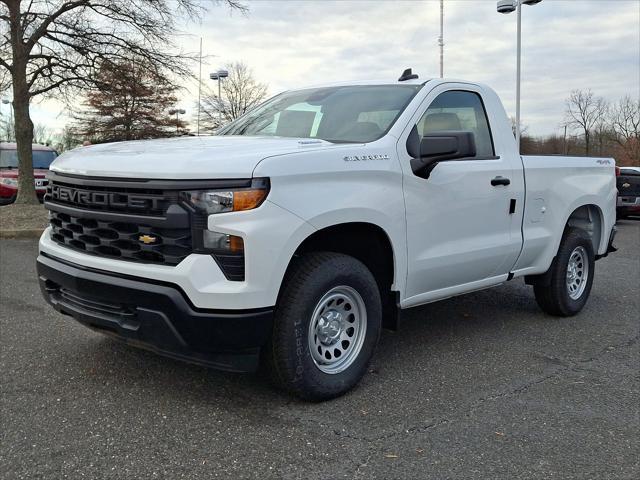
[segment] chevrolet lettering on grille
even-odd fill
[[[90,191],[57,185],[51,186],[51,198],[61,202],[72,203],[81,206],[98,206],[125,207],[139,209],[158,209],[163,198],[154,196],[111,192]]]

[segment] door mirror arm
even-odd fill
[[[473,132],[467,131],[450,131],[432,132],[427,134],[417,141],[419,137],[418,136],[417,128],[414,127],[407,141],[407,151],[413,157],[410,162],[411,167],[414,174],[425,179],[428,178],[431,172],[440,162],[458,160],[476,156],[475,138]]]

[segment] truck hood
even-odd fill
[[[164,139],[131,141],[85,146],[66,152],[57,158],[51,165],[51,171],[87,176],[155,179],[190,179],[245,178],[250,177],[257,164],[264,158],[289,153],[341,147],[322,140],[275,137],[222,136],[207,136],[205,137],[181,137]]]

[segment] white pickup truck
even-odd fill
[[[315,87],[282,93],[222,129],[216,136],[137,141],[82,147],[63,154],[52,164],[46,202],[52,224],[41,236],[37,266],[43,295],[57,310],[96,330],[172,357],[233,371],[252,371],[265,364],[277,384],[303,399],[318,400],[339,396],[353,387],[365,373],[383,327],[395,328],[401,310],[525,277],[544,313],[566,317],[578,313],[587,301],[594,276],[594,261],[612,251],[617,196],[613,159],[519,156],[509,120],[497,95],[487,86],[457,80],[419,80],[408,71],[397,81],[361,82]]]

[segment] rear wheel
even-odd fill
[[[266,353],[267,366],[277,384],[300,398],[317,401],[332,398],[343,394],[355,386],[365,373],[379,338],[381,327],[381,301],[377,284],[372,274],[360,261],[345,255],[325,252],[308,254],[297,260],[285,284],[276,309],[273,336]]]
[[[568,228],[563,237],[554,263],[551,268],[551,277],[549,285],[535,285],[534,290],[536,301],[543,311],[549,314],[559,316],[572,316],[581,311],[588,299],[593,282],[595,263],[595,256],[591,240],[587,233],[580,229],[574,228]]]

